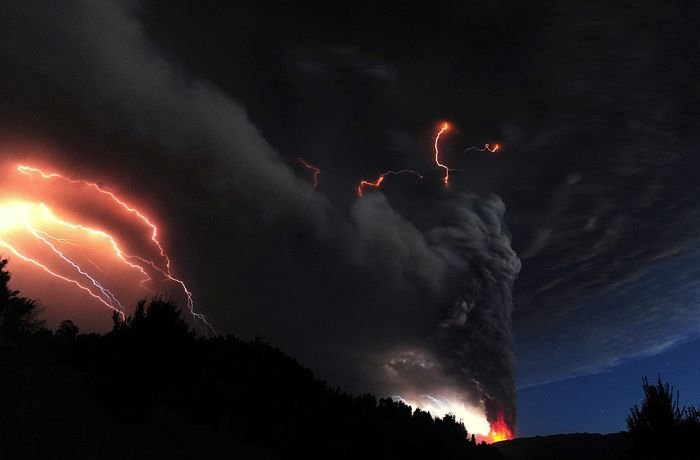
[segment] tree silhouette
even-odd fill
[[[9,284],[11,277],[10,273],[6,269],[8,260],[3,258],[0,262],[0,333],[9,338],[15,338],[19,336],[26,335],[36,332],[42,328],[44,323],[39,317],[41,310],[35,301],[30,299],[19,296],[19,291],[10,289]]]
[[[648,459],[662,459],[666,458],[691,459],[699,458],[700,438],[700,419],[697,408],[692,407],[688,408],[679,406],[679,393],[668,383],[663,383],[659,375],[656,384],[650,384],[645,376],[642,380],[642,386],[644,398],[640,407],[636,405],[632,408],[627,418],[628,431],[632,440],[631,453],[633,458]]]
[[[108,410],[120,419],[128,421],[139,420],[147,416],[151,409],[159,403],[168,403],[169,395],[172,391],[187,375],[189,355],[194,346],[195,335],[183,319],[180,310],[174,302],[161,296],[157,296],[147,303],[144,299],[138,303],[134,312],[123,319],[117,314],[113,315],[114,326],[111,332],[104,337],[101,346],[97,348],[99,354],[97,358],[82,357],[82,361],[91,361],[95,363],[95,378],[93,382],[95,391],[102,396]]]
[[[74,324],[73,320],[63,320],[56,331],[56,336],[65,338],[71,340],[75,340],[79,332],[78,326]]]
[[[674,427],[681,423],[683,416],[683,412],[679,406],[679,396],[677,391],[674,399],[674,388],[668,383],[663,383],[659,376],[656,385],[649,384],[648,379],[644,376],[642,385],[644,396],[641,408],[636,405],[631,409],[631,413],[627,418],[627,424],[630,433],[642,437],[651,437],[668,438]]]

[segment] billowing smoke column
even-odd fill
[[[462,295],[452,306],[446,319],[440,324],[441,330],[438,335],[438,345],[451,359],[446,365],[451,372],[455,372],[465,387],[472,386],[483,399],[489,420],[492,424],[502,417],[510,428],[515,426],[516,396],[514,378],[514,345],[511,324],[511,316],[513,307],[512,290],[514,281],[520,269],[520,261],[510,245],[510,236],[504,225],[503,215],[505,208],[501,200],[494,197],[483,201],[470,197],[465,197],[469,204],[456,209],[454,203],[449,204],[453,209],[454,220],[450,225],[431,231],[431,237],[450,248],[458,257],[451,261],[453,266],[465,274],[462,283]]]
[[[448,296],[441,320],[437,322],[434,334],[423,343],[399,349],[386,357],[385,370],[390,380],[398,390],[397,398],[440,415],[452,412],[483,439],[494,441],[511,438],[515,432],[516,398],[514,375],[514,344],[511,326],[511,315],[513,307],[512,288],[520,268],[520,260],[510,246],[510,236],[503,222],[505,206],[497,196],[482,198],[467,194],[459,194],[440,206],[436,213],[441,219],[440,225],[427,231],[426,237],[432,249],[444,259],[447,269]],[[480,417],[484,412],[487,418],[487,425]]]

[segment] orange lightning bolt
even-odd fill
[[[397,175],[407,173],[412,174],[416,176],[421,179],[424,177],[421,174],[413,170],[403,169],[404,170],[392,171],[394,170],[387,171],[381,174],[376,181],[372,182],[367,180],[361,180],[357,188],[357,193],[358,197],[363,197],[363,187],[366,186],[374,188],[380,188],[386,176],[391,175]]]
[[[500,149],[501,148],[499,144],[494,144],[492,145],[487,143],[486,145],[485,143],[483,148],[479,148],[475,146],[469,147],[462,152],[462,154],[464,154],[472,150],[483,152],[487,151],[491,153],[497,153]]]
[[[315,189],[318,187],[319,183],[319,178],[321,170],[317,167],[310,164],[300,157],[297,157],[297,160],[304,166],[308,169],[313,171],[313,188]]]
[[[62,221],[54,217],[54,221],[62,225],[82,230],[94,235],[98,235],[108,239],[117,257],[129,266],[138,270],[147,278],[143,281],[151,280],[143,266],[129,261],[136,260],[149,265],[169,280],[181,286],[187,298],[187,306],[192,316],[201,321],[213,334],[217,334],[213,327],[203,315],[194,311],[193,295],[184,282],[174,276],[171,267],[171,261],[158,238],[158,227],[140,211],[119,198],[114,193],[104,189],[96,183],[83,180],[75,180],[56,173],[46,173],[39,169],[23,165],[17,167],[19,172],[25,175],[36,175],[47,180],[59,180],[74,184],[84,185],[107,197],[123,209],[137,218],[150,229],[150,239],[158,251],[161,258],[160,263],[134,255],[125,254],[119,247],[113,237],[101,230],[96,230],[83,226]],[[44,212],[49,212],[46,207]],[[17,255],[21,257],[17,252],[13,250]]]
[[[445,170],[445,174],[443,180],[445,187],[448,187],[449,181],[449,173],[451,170],[450,168],[440,162],[439,155],[439,140],[442,134],[450,129],[450,123],[444,122],[441,128],[435,137],[434,144],[435,158],[435,162],[437,165]]]

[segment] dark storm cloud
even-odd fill
[[[139,138],[156,138],[170,152],[180,155],[180,160],[187,160],[187,155],[202,152],[218,156],[217,160],[225,165],[225,174],[210,173],[210,178],[226,188],[232,182],[261,202],[268,213],[297,212],[302,206],[312,210],[323,206],[317,196],[307,195],[308,185],[292,173],[260,135],[258,129],[249,121],[244,109],[230,100],[220,91],[203,80],[188,78],[159,54],[144,36],[140,23],[119,3],[99,2],[70,2],[62,6],[59,18],[51,2],[37,2],[33,7],[8,5],[12,19],[4,30],[6,49],[25,59],[41,71],[57,79],[70,94],[80,94],[91,114],[110,126],[123,127]]]
[[[283,134],[276,141],[293,140],[321,158],[332,147],[349,168],[359,164],[379,168],[411,161],[392,152],[410,152],[415,158],[430,150],[424,123],[447,117],[462,129],[453,136],[468,145],[489,141],[500,134],[506,148],[499,157],[474,157],[452,164],[465,170],[454,175],[452,187],[499,194],[508,206],[514,247],[523,257],[523,270],[515,287],[514,327],[517,343],[520,383],[525,385],[603,369],[624,359],[655,352],[696,335],[695,302],[679,299],[674,292],[695,292],[699,285],[693,276],[673,281],[659,272],[698,246],[700,188],[694,178],[700,166],[697,150],[698,102],[699,43],[695,25],[700,18],[697,4],[647,1],[597,5],[502,2],[438,5],[429,12],[396,8],[379,2],[366,12],[347,13],[342,20],[324,8],[303,10],[296,14],[320,20],[305,23],[305,39],[295,40],[292,31],[283,36],[305,51],[305,59],[324,67],[324,80],[300,77],[290,92],[299,106],[292,112],[298,124],[311,130],[321,119],[330,144]],[[324,39],[352,44],[353,55],[370,55],[396,72],[391,94],[329,56]],[[255,115],[273,125],[280,119],[263,110]],[[318,107],[332,93],[335,111]],[[294,21],[274,26],[282,31],[297,28]],[[276,71],[295,82],[295,74],[282,67]],[[648,290],[645,282],[656,277],[658,289]],[[330,28],[318,15],[335,18]],[[360,139],[343,126],[365,133]],[[428,169],[428,163],[408,166]],[[688,318],[680,328],[678,318]]]
[[[700,188],[694,178],[700,167],[700,157],[694,154],[698,141],[698,99],[699,45],[695,25],[700,18],[697,5],[650,1],[593,5],[502,2],[438,5],[428,13],[377,3],[370,12],[354,14],[317,34],[318,40],[303,40],[307,61],[312,56],[324,69],[323,94],[335,94],[343,115],[315,115],[318,83],[306,87],[301,82],[292,93],[303,102],[295,114],[310,128],[323,120],[350,151],[344,156],[378,168],[408,161],[400,156],[379,155],[341,127],[383,136],[371,143],[389,151],[396,147],[417,157],[431,148],[421,132],[426,119],[452,118],[462,130],[453,136],[470,145],[501,138],[506,148],[498,158],[475,156],[451,164],[465,171],[454,175],[452,187],[499,194],[507,205],[514,247],[523,258],[523,270],[515,287],[514,328],[517,342],[520,383],[525,385],[601,370],[622,360],[654,352],[697,335],[696,303],[678,300],[675,291],[696,292],[697,278],[661,276],[670,264],[698,246]],[[390,94],[355,75],[362,92],[344,83],[350,71],[327,53],[322,38],[352,37],[353,55],[379,55],[397,75]],[[644,281],[655,277],[658,288],[650,291]],[[319,159],[332,146],[319,146]],[[294,73],[279,71],[293,80]],[[408,164],[422,170],[430,166]]]
[[[694,154],[698,141],[698,97],[699,45],[695,24],[700,17],[696,4],[649,1],[594,5],[503,2],[439,5],[426,15],[409,9],[397,12],[379,5],[370,17],[354,16],[335,28],[346,31],[384,21],[391,31],[385,35],[370,27],[354,40],[367,52],[380,53],[398,74],[395,99],[382,99],[387,115],[376,122],[373,111],[362,112],[370,121],[360,125],[369,130],[381,125],[385,137],[406,151],[424,152],[429,146],[418,133],[427,117],[449,117],[462,129],[460,142],[470,145],[491,140],[500,130],[505,149],[498,158],[475,156],[453,166],[465,169],[453,177],[452,187],[498,193],[507,205],[514,247],[523,258],[523,270],[515,288],[514,328],[517,342],[520,382],[524,385],[605,369],[613,363],[655,352],[697,335],[696,302],[680,299],[676,292],[697,292],[698,278],[662,276],[667,269],[698,246],[700,189],[694,177],[700,168],[700,157]],[[646,282],[656,278],[657,289],[649,290]],[[412,32],[404,31],[402,24],[411,24]],[[378,91],[371,94],[374,101],[380,98]]]
[[[696,149],[698,113],[688,105],[697,104],[697,83],[683,76],[698,71],[698,39],[690,23],[698,18],[698,9],[687,5],[648,2],[635,9],[627,6],[571,6],[559,9],[548,39],[538,49],[541,57],[532,71],[548,88],[549,101],[537,104],[550,112],[540,136],[522,145],[523,155],[538,163],[540,170],[529,178],[541,184],[532,197],[542,203],[529,214],[510,214],[517,248],[523,257],[524,274],[517,283],[515,325],[524,385],[602,369],[628,358],[653,353],[689,338],[697,327],[694,302],[679,299],[677,292],[694,292],[699,288],[695,277],[674,280],[665,274],[669,266],[697,247],[700,218],[697,204],[700,191],[692,177],[700,165],[692,152]],[[526,193],[527,187],[519,184],[512,193],[502,193],[510,208],[518,207],[517,188]],[[649,289],[649,279],[656,279],[656,289]],[[679,328],[679,317],[686,317],[687,324]]]
[[[361,200],[357,200],[352,206],[350,213],[353,224],[349,257],[353,257],[361,264],[368,264],[373,269],[385,270],[391,277],[395,277],[396,285],[404,280],[404,272],[418,276],[427,277],[423,280],[436,289],[440,288],[446,271],[446,258],[427,245],[424,234],[397,212],[382,194],[372,194]]]
[[[402,211],[407,202],[395,208],[383,193],[372,193],[362,199],[334,200],[333,188],[328,195],[311,190],[308,178],[298,172],[274,150],[240,105],[219,88],[173,64],[146,37],[133,7],[106,2],[73,2],[62,6],[59,18],[51,3],[37,1],[34,5],[4,6],[3,53],[55,82],[108,132],[125,130],[134,142],[155,141],[162,150],[162,160],[188,165],[191,160],[205,163],[191,166],[207,184],[196,184],[203,195],[179,208],[184,215],[170,220],[189,223],[186,231],[199,239],[189,242],[190,252],[224,258],[234,267],[215,266],[195,255],[190,261],[207,281],[199,283],[204,300],[227,299],[227,305],[206,309],[220,329],[251,335],[260,332],[327,374],[357,390],[374,389],[396,392],[383,372],[395,351],[403,346],[415,353],[429,353],[436,369],[416,382],[410,368],[392,382],[427,393],[449,385],[453,394],[477,407],[485,403],[491,419],[504,410],[508,422],[515,423],[513,344],[510,323],[513,281],[520,267],[504,225],[504,203],[496,197],[480,198],[471,194],[437,195],[420,198],[425,208],[414,217]],[[390,68],[351,49],[332,48],[329,52],[340,56],[339,64],[385,87],[396,78]],[[192,221],[203,216],[212,224],[201,229]],[[135,169],[142,158],[126,158]],[[179,181],[179,177],[162,178],[162,183]],[[256,209],[237,214],[238,206]],[[349,175],[338,182],[358,181]],[[79,164],[82,151],[71,159]]]

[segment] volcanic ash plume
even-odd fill
[[[456,203],[452,202],[448,205],[453,211],[444,213],[454,218],[450,225],[433,230],[430,235],[438,244],[450,249],[450,254],[455,256],[451,262],[458,273],[463,273],[461,296],[450,309],[449,316],[441,323],[437,341],[439,346],[450,359],[445,365],[450,373],[458,376],[465,387],[474,386],[484,402],[489,421],[492,426],[502,417],[510,428],[514,428],[516,403],[514,376],[514,347],[511,323],[513,305],[512,294],[513,283],[521,267],[520,261],[510,245],[510,235],[505,227],[503,218],[505,206],[497,196],[487,200],[480,200],[472,196],[464,196]]]
[[[505,207],[500,198],[493,196],[485,199],[462,193],[448,202],[434,214],[442,219],[441,225],[426,232],[432,248],[443,257],[448,266],[451,303],[445,310],[432,338],[415,348],[397,350],[385,365],[390,379],[401,391],[399,396],[414,405],[438,414],[450,412],[463,419],[468,429],[493,441],[512,437],[515,428],[516,400],[514,376],[514,344],[511,325],[513,283],[520,269],[520,261],[510,245],[510,236],[503,222]],[[485,413],[489,428],[486,433],[475,412]]]

